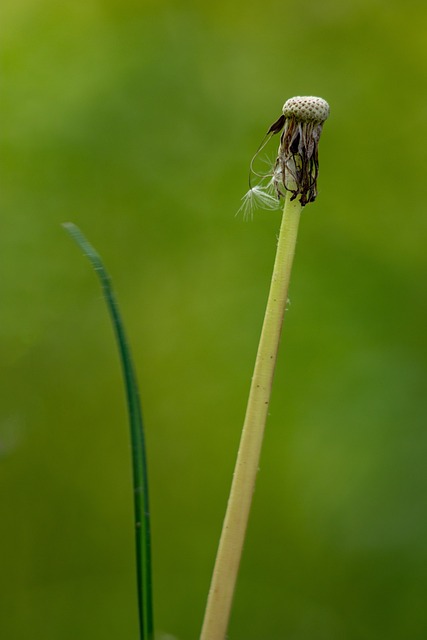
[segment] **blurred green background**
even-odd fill
[[[137,640],[137,623],[128,435],[119,361],[97,279],[59,224],[70,219],[80,226],[102,254],[113,277],[139,373],[147,435],[151,489],[156,630],[182,640],[198,637],[237,447],[273,261],[280,212],[260,211],[249,224],[234,215],[246,190],[248,162],[287,97],[318,94],[330,101],[331,113],[320,142],[319,199],[304,210],[262,461],[229,633],[230,640],[419,640],[427,638],[427,312],[426,279],[427,4],[420,1],[355,0],[235,2],[89,0],[64,3],[47,0],[2,0],[1,39],[0,394],[0,635],[2,639]]]

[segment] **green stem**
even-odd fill
[[[255,365],[235,469],[212,579],[208,599],[201,636],[201,640],[225,640],[231,608],[253,494],[267,415],[284,314],[288,297],[288,289],[295,249],[300,216],[302,208],[299,199],[291,201],[288,193],[286,197],[269,295]]]
[[[71,223],[64,223],[64,227],[90,261],[100,281],[107,306],[115,333],[120,355],[125,386],[129,419],[132,459],[135,528],[137,585],[140,640],[153,640],[153,631],[150,524],[148,493],[147,467],[142,415],[136,376],[131,355],[118,305],[112,287],[110,277],[104,266],[102,259],[77,226]]]

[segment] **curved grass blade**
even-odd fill
[[[115,333],[121,361],[126,393],[129,419],[132,455],[134,501],[136,547],[136,562],[140,640],[153,640],[153,630],[150,527],[146,455],[141,408],[136,376],[119,309],[112,287],[110,276],[106,270],[100,256],[88,241],[79,228],[72,223],[63,223],[64,227],[91,263],[99,279]]]

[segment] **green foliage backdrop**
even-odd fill
[[[114,281],[138,368],[147,434],[151,488],[156,629],[181,640],[197,639],[234,462],[271,270],[280,213],[260,211],[249,224],[234,216],[246,187],[248,161],[288,96],[321,94],[332,106],[320,145],[319,199],[304,211],[263,456],[230,629],[231,640],[423,640],[427,634],[427,538],[427,314],[426,275],[427,7],[422,1],[350,0],[197,3],[193,0],[94,0],[60,3],[49,0],[4,0],[0,9],[2,81],[1,117],[0,316],[0,636],[6,640],[137,639],[128,433],[118,357],[97,281],[59,224],[70,219],[80,226],[103,256]]]

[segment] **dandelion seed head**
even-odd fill
[[[282,115],[271,125],[251,161],[249,171],[249,189],[242,199],[242,204],[238,211],[243,213],[245,219],[252,218],[255,209],[277,209],[280,201],[290,191],[292,201],[298,197],[302,206],[314,201],[317,195],[318,161],[318,145],[324,122],[329,117],[329,104],[323,98],[312,96],[297,96],[285,101]],[[254,166],[256,159],[266,162],[264,158],[260,158],[260,154],[272,137],[280,133],[280,141],[275,163],[267,160],[269,167],[268,172],[257,171]],[[257,186],[252,186],[252,177],[257,177],[258,182]]]
[[[283,107],[283,115],[287,118],[291,117],[304,122],[312,122],[323,123],[328,118],[330,110],[329,105],[325,100],[319,97],[309,96],[297,96],[287,100]]]
[[[281,170],[281,174],[276,177],[275,185],[279,197],[283,196],[283,188],[291,193],[291,199],[299,198],[302,206],[314,201],[317,195],[317,182],[319,166],[318,161],[318,145],[324,122],[329,117],[329,105],[324,99],[312,96],[297,96],[286,101],[283,108],[283,126],[276,164]]]

